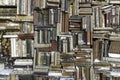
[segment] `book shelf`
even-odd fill
[[[120,4],[119,0],[0,0],[0,79],[3,80],[5,79],[10,80],[119,80],[120,74],[120,67],[119,63],[120,53],[120,27],[119,29],[120,21]],[[6,70],[9,74],[5,74]]]

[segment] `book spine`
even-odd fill
[[[11,48],[11,57],[17,57],[16,46],[16,39],[15,38],[11,38],[11,45],[12,43]]]
[[[15,74],[11,74],[10,76],[10,80],[16,80],[16,75]]]
[[[67,13],[65,13],[65,21],[64,28],[65,32],[68,32],[69,24],[69,14]]]
[[[32,9],[31,8],[33,7],[32,2],[32,0],[28,0],[28,4],[27,9],[28,7],[27,14],[29,16],[30,16],[32,11],[31,12]]]
[[[65,32],[65,14],[66,13],[62,12],[62,32]]]
[[[39,38],[40,42],[38,43],[43,43],[43,40],[42,35],[43,37],[43,31],[41,29],[39,32]]]
[[[52,25],[54,24],[54,10],[53,9],[49,9],[49,24]]]
[[[91,45],[91,25],[90,27],[91,23],[91,17],[89,16],[86,17],[87,20],[85,21],[87,21],[86,24],[87,37],[87,45]]]
[[[54,65],[55,63],[55,53],[53,52],[51,52],[51,65]]]
[[[69,0],[65,0],[65,12],[68,12],[69,10]]]
[[[26,43],[26,40],[21,42],[24,44],[22,45],[23,49],[23,57],[26,57],[27,55]]]
[[[63,51],[63,53],[67,53],[68,51],[67,40],[65,39],[61,41],[63,41],[63,47],[62,45]]]
[[[99,13],[99,7],[95,7],[93,8],[94,16],[94,22],[95,20],[94,24],[95,22],[95,27],[100,27],[100,23],[99,25],[100,22],[99,19],[100,21],[99,16],[100,16]]]
[[[37,11],[34,10],[33,18],[34,17],[33,19],[34,25],[38,25],[39,21],[38,23],[38,15],[39,15]]]
[[[86,79],[86,80],[90,80],[90,67],[86,67],[85,71]]]
[[[27,57],[31,57],[32,56],[31,51],[32,53],[31,49],[32,51],[31,45],[31,41],[32,40],[28,39],[26,41],[26,46],[27,52],[26,50],[27,54]]]
[[[21,7],[19,7],[21,3],[20,4],[20,0],[17,0],[17,14],[19,14],[20,9],[19,11],[20,8]]]
[[[57,51],[57,44],[56,40],[52,40],[51,43],[51,50],[53,51]]]
[[[74,14],[74,15],[78,15],[78,10],[79,12],[78,8],[79,10],[79,0],[75,0],[73,5],[74,7],[74,12],[73,10]]]
[[[64,11],[65,11],[65,0],[61,0],[61,10]]]

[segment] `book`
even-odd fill
[[[17,11],[16,8],[0,8],[0,16],[16,16]],[[12,13],[9,13],[10,12]]]
[[[20,15],[31,15],[31,9],[29,8],[33,7],[31,5],[31,0],[17,0],[17,14]]]

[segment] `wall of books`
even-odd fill
[[[120,40],[120,0],[0,0],[0,80],[120,80]]]

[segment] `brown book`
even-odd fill
[[[77,72],[77,80],[82,80],[82,67],[78,67]]]
[[[56,51],[57,49],[57,44],[56,40],[52,40],[51,43],[51,49],[52,51]]]
[[[62,12],[62,32],[65,32],[65,14],[66,13]]]
[[[34,17],[33,22],[34,20],[34,25],[38,25],[39,21],[38,22],[39,13],[38,12],[34,10],[34,16],[33,14]]]
[[[69,14],[67,13],[65,13],[65,32],[68,32],[69,22]]]
[[[62,32],[68,32],[69,22],[69,17],[68,13],[62,12]]]
[[[93,43],[93,57],[94,59],[98,59],[101,60],[102,56],[102,51],[101,53],[102,49],[102,41],[98,40],[95,40]]]
[[[112,15],[111,17],[112,13],[111,12],[107,12],[109,13],[104,14],[105,18],[105,27],[111,27],[111,19]]]
[[[72,28],[80,28],[81,27],[80,23],[72,22],[71,21],[69,27]]]
[[[39,51],[42,52],[50,52],[51,51],[51,47],[46,47],[48,48],[39,48]]]
[[[119,45],[120,47],[120,42],[118,41],[112,41],[110,42],[109,53],[111,53],[120,54],[119,51],[120,53],[120,49]]]
[[[86,80],[91,80],[90,77],[90,67],[85,67],[85,72]]]
[[[23,39],[34,39],[34,34],[32,33],[27,33],[25,34],[18,34],[18,38]]]

